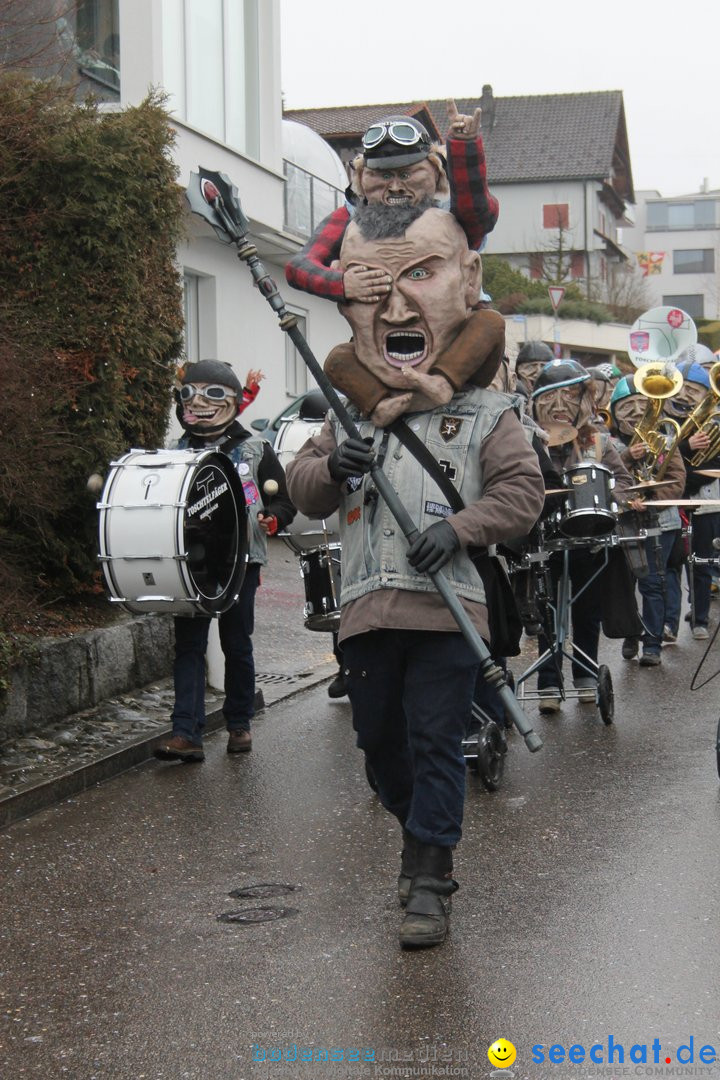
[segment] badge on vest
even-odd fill
[[[425,502],[424,511],[425,515],[435,516],[445,518],[451,515],[453,511],[451,507],[434,501],[429,500]]]
[[[253,480],[243,480],[242,485],[247,505],[254,505],[258,503],[260,499],[259,491]]]
[[[442,416],[440,424],[439,433],[441,437],[446,443],[451,441],[458,436],[461,427],[464,422],[462,418],[451,416]]]
[[[346,485],[349,492],[355,492],[362,486],[363,480],[363,476],[355,476],[353,477],[349,477],[346,481]]]

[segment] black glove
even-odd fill
[[[355,477],[370,472],[375,456],[372,447],[372,439],[368,440],[349,438],[331,452],[328,462],[328,466],[331,477],[336,481],[341,482],[351,477]]]
[[[419,535],[409,548],[407,554],[408,561],[413,568],[420,572],[434,573],[447,563],[460,548],[460,541],[454,529],[448,522],[443,520],[430,526]]]

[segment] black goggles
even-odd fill
[[[413,146],[419,144],[430,146],[428,136],[409,123],[401,121],[392,122],[374,124],[363,134],[362,145],[365,150],[373,149],[388,138],[400,146]]]
[[[222,402],[230,398],[236,398],[238,394],[226,387],[218,384],[212,384],[201,388],[191,384],[183,384],[179,390],[179,395],[182,402],[189,402],[197,395],[202,397],[211,402]]]

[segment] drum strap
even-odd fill
[[[488,612],[491,651],[494,657],[517,656],[520,651],[520,640],[523,628],[513,591],[502,563],[496,556],[491,556],[485,547],[469,548],[468,553],[483,582]],[[462,497],[427,447],[402,419],[396,419],[388,428],[415,458],[436,483],[449,502],[452,510],[456,513],[466,508]]]

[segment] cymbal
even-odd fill
[[[697,474],[713,478],[720,478],[720,469],[710,469],[706,470],[696,470]]]
[[[558,446],[572,441],[577,437],[578,429],[571,425],[556,424],[550,425],[545,430],[548,437],[548,446]]]
[[[625,491],[629,491],[633,492],[656,488],[662,486],[669,486],[676,482],[671,480],[665,481],[643,481],[630,487],[623,489]]]

